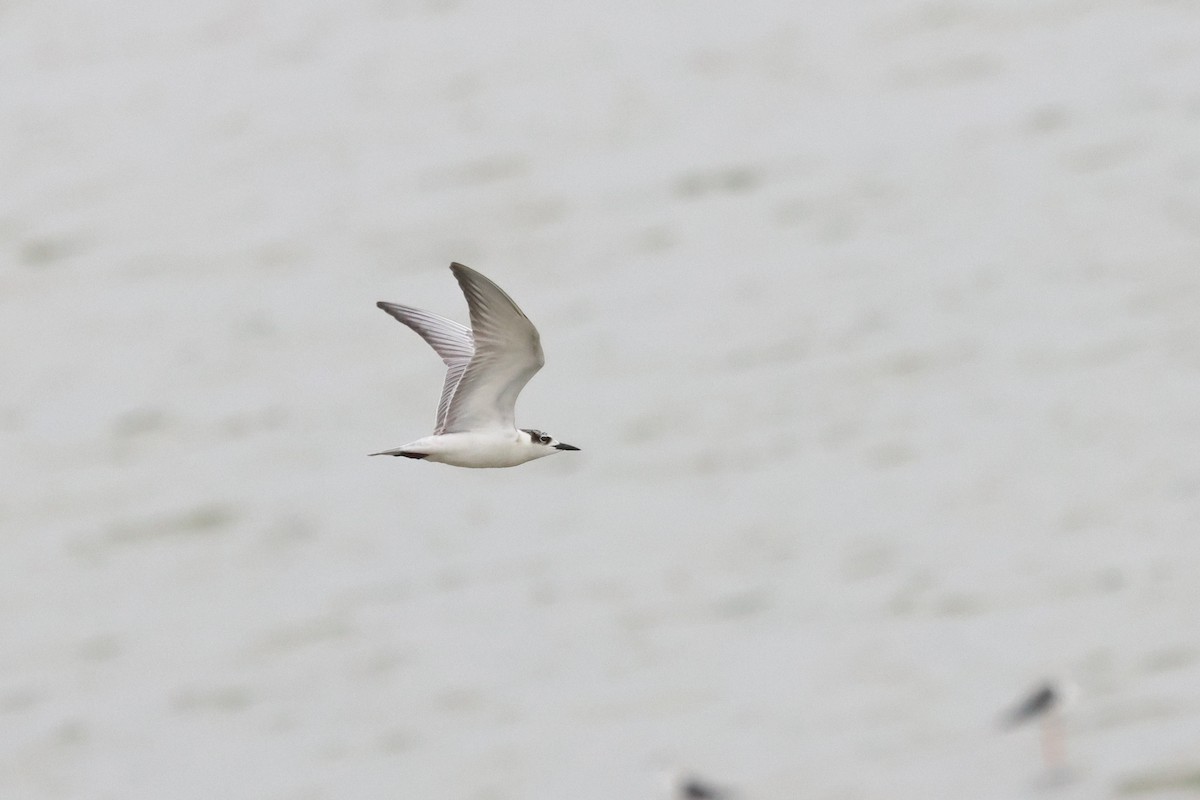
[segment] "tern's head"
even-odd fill
[[[581,448],[560,442],[548,433],[535,429],[522,429],[522,433],[526,436],[529,443],[537,452],[535,457],[550,455],[563,451],[577,451]]]

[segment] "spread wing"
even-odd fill
[[[520,391],[545,363],[537,329],[505,292],[483,275],[459,263],[452,263],[451,269],[459,283],[469,306],[474,353],[451,394],[444,422],[444,432],[452,432],[515,427],[515,404]]]
[[[437,414],[437,420],[434,434],[445,433],[447,413],[458,386],[475,352],[471,331],[463,325],[435,314],[402,305],[381,301],[376,305],[418,333],[437,353],[448,367]]]

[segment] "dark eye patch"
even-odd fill
[[[530,436],[531,441],[544,444],[548,444],[552,441],[552,437],[545,433],[537,429],[521,429]]]

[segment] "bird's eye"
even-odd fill
[[[546,434],[540,434],[539,439],[540,443],[544,444],[548,444],[552,441],[552,437]]]

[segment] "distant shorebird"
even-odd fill
[[[658,773],[666,800],[733,800],[734,795],[726,789],[715,786],[711,783],[698,777],[694,774],[682,770],[677,766],[668,762],[659,766]]]
[[[1007,728],[1015,727],[1033,720],[1041,720],[1041,742],[1043,759],[1047,768],[1053,771],[1063,771],[1067,764],[1063,718],[1064,709],[1072,704],[1078,691],[1074,684],[1058,680],[1047,680],[1039,685],[1019,703],[1002,717],[1002,725]]]
[[[702,781],[694,776],[686,776],[679,782],[677,798],[681,800],[729,800],[729,795],[724,791]]]
[[[405,445],[371,455],[401,456],[473,468],[510,467],[563,451],[576,451],[577,447],[562,443],[540,430],[515,428],[515,404],[520,391],[545,363],[538,331],[507,294],[489,279],[462,264],[452,263],[450,267],[468,301],[471,329],[440,316],[414,308],[382,301],[376,305],[418,333],[441,357],[448,367],[433,434]]]

